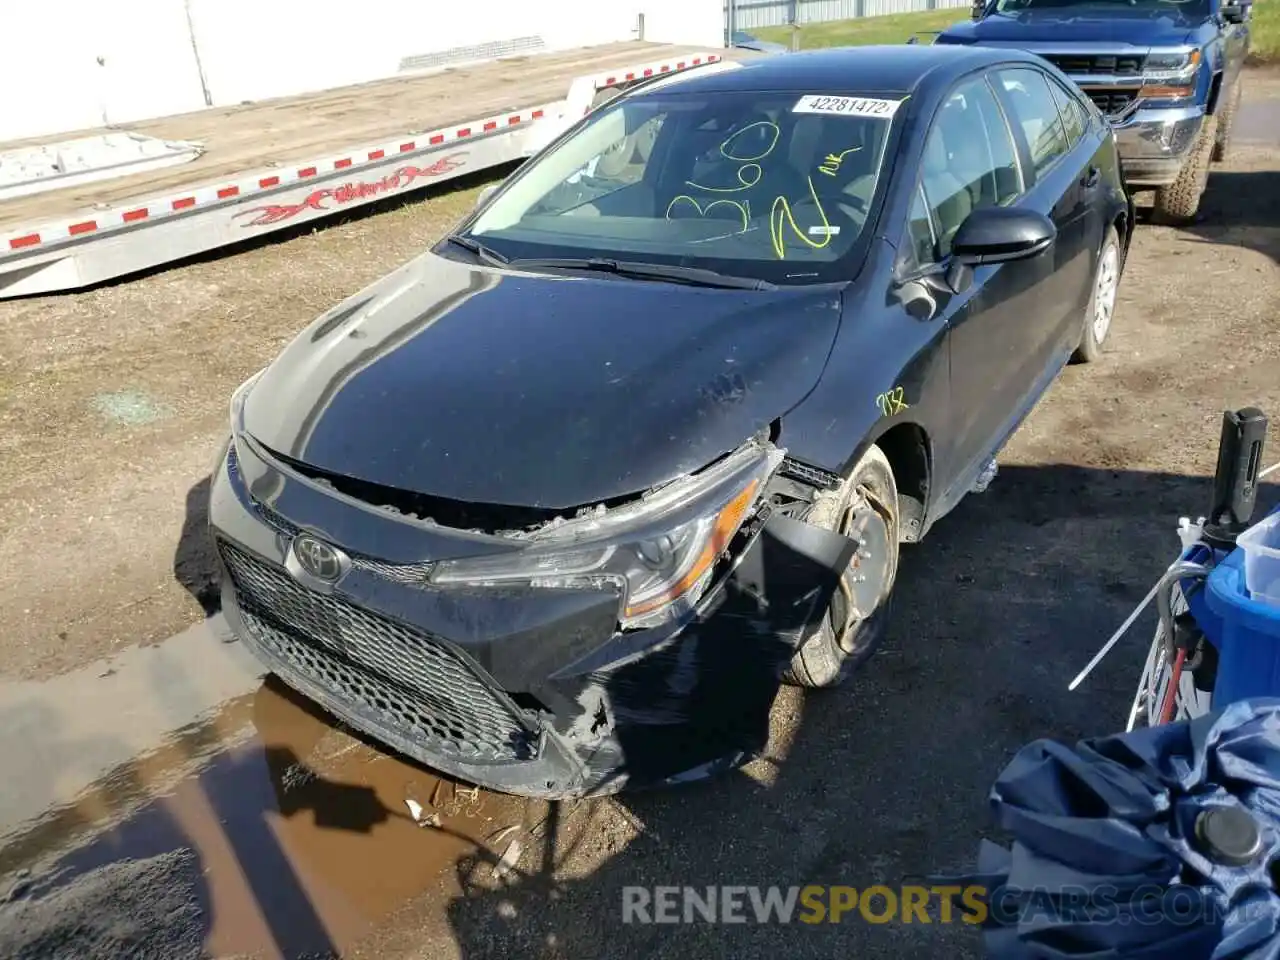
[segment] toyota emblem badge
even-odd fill
[[[309,535],[300,535],[293,540],[292,550],[299,566],[304,572],[318,580],[332,584],[341,578],[347,567],[347,558],[337,549]]]

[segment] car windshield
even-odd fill
[[[900,97],[746,92],[695,95],[665,90],[624,98],[602,110],[569,137],[519,172],[470,226],[469,237],[507,259],[601,258],[698,268],[778,283],[821,282],[851,278],[865,253],[864,228],[873,205]]]
[[[1111,10],[1130,15],[1139,14],[1172,14],[1185,17],[1201,17],[1209,15],[1209,0],[998,0],[996,10],[1003,13],[1016,13],[1028,10],[1043,11],[1064,9],[1087,8],[1092,11]]]

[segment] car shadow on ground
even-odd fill
[[[1242,247],[1265,254],[1280,265],[1280,170],[1226,171],[1214,169],[1210,175],[1197,221],[1185,229],[1198,241]]]
[[[216,558],[216,550],[209,529],[209,502],[211,477],[207,476],[191,487],[186,496],[184,521],[174,553],[173,572],[175,580],[192,595],[207,617],[212,617],[221,610],[220,580]]]

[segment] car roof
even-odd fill
[[[912,94],[931,81],[944,83],[990,63],[1034,62],[1038,59],[1019,50],[968,45],[899,44],[895,45],[840,47],[748,58],[734,62],[731,68],[703,73],[696,69],[660,85],[663,89],[691,93],[707,93],[741,91],[776,91],[799,92],[853,91]],[[636,89],[636,96],[643,96],[646,86]]]

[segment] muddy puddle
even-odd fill
[[[422,937],[448,939],[447,906],[461,894],[500,881],[538,841],[546,805],[466,787],[389,755],[342,729],[317,707],[268,678],[255,692],[230,702],[214,719],[104,780],[62,809],[50,813],[0,846],[0,956],[152,956],[170,958],[207,955],[295,958],[343,955],[377,931],[399,907],[413,898]]]

